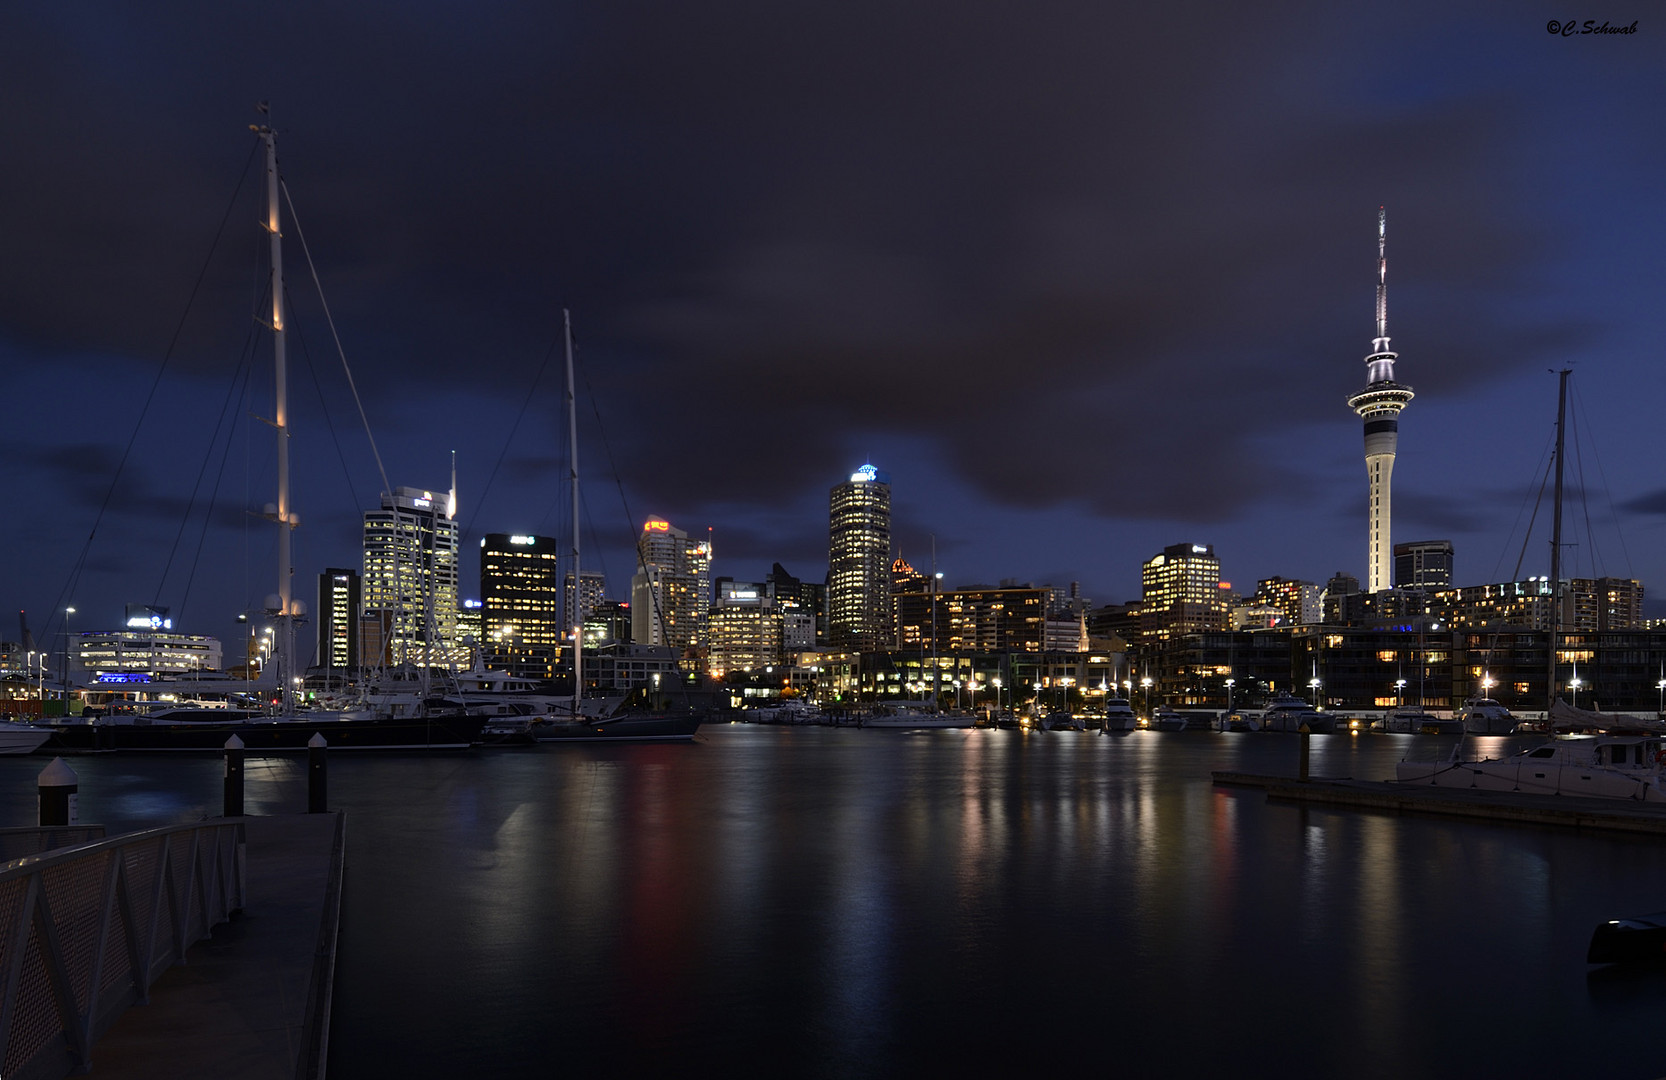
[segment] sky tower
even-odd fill
[[[1376,297],[1376,333],[1371,354],[1367,356],[1367,387],[1351,396],[1346,403],[1364,420],[1364,449],[1370,488],[1368,562],[1368,593],[1391,588],[1392,547],[1391,532],[1391,477],[1397,446],[1397,415],[1414,396],[1411,388],[1394,380],[1394,363],[1398,355],[1389,349],[1386,315],[1386,210],[1379,208],[1379,280]]]

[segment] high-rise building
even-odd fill
[[[1258,580],[1254,601],[1256,606],[1274,609],[1278,615],[1277,625],[1291,626],[1320,623],[1322,615],[1321,592],[1317,583],[1274,577]]]
[[[558,584],[559,542],[553,538],[528,534],[490,534],[480,539],[481,645],[489,663],[529,677],[550,678],[563,641],[562,594]]]
[[[830,641],[835,647],[851,649],[874,648],[884,643],[891,625],[890,524],[890,477],[866,463],[845,482],[832,487],[830,494],[830,537],[828,599]]]
[[[364,513],[362,597],[366,613],[383,612],[389,615],[390,634],[387,644],[391,662],[444,667],[467,662],[466,650],[458,649],[455,632],[458,603],[458,531],[453,500],[419,489],[398,486],[392,494],[383,493],[380,509]]]
[[[361,581],[358,571],[351,568],[328,568],[319,576],[316,620],[318,641],[315,665],[326,669],[345,673],[359,667],[358,628],[361,598]]]
[[[1219,565],[1211,546],[1184,543],[1167,547],[1142,565],[1141,635],[1144,641],[1161,640],[1178,635],[1226,628],[1227,608],[1222,596]]]
[[[789,652],[808,650],[826,641],[826,583],[804,582],[790,574],[778,561],[764,581],[767,593],[783,614],[783,648]]]
[[[605,602],[605,574],[599,571],[581,571],[579,575],[578,588],[575,596],[573,575],[569,572],[563,576],[563,609],[562,626],[564,631],[570,633],[572,627],[584,625],[590,617]]]
[[[1386,316],[1386,210],[1379,210],[1379,279],[1376,306],[1376,331],[1371,354],[1367,356],[1367,387],[1348,398],[1348,405],[1364,420],[1364,449],[1369,482],[1368,567],[1367,592],[1374,593],[1391,588],[1391,479],[1397,448],[1397,416],[1414,396],[1411,388],[1394,380],[1394,364],[1398,354],[1390,350]]]
[[[707,541],[691,541],[688,534],[657,517],[649,517],[639,538],[639,567],[632,580],[632,639],[640,645],[667,645],[683,651],[703,645],[702,630],[706,625],[711,601],[711,544]]]
[[[1450,540],[1429,540],[1394,544],[1394,585],[1399,588],[1443,589],[1451,586],[1453,578],[1453,546]]]

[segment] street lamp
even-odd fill
[[[1001,694],[1002,680],[1000,677],[996,676],[990,680],[994,687],[997,695],[996,708],[997,713],[1001,712],[1002,704]],[[1666,685],[1666,680],[1663,680],[1663,685]]]
[[[65,608],[65,645],[61,670],[63,693],[64,715],[67,719],[69,712],[69,687],[67,673],[69,654],[71,648],[70,629],[70,618],[77,610],[72,606]]]
[[[1144,691],[1144,697],[1145,711],[1148,719],[1150,715],[1150,691],[1153,681],[1148,675],[1141,678],[1141,684]]]
[[[1232,712],[1233,690],[1236,679],[1228,677],[1225,681],[1225,685],[1227,693],[1226,702],[1227,713]]]
[[[1404,688],[1407,684],[1407,680],[1402,678],[1395,681],[1396,695],[1396,708],[1400,708],[1403,704],[1403,692]]]
[[[1572,696],[1572,706],[1577,708],[1577,695],[1579,687],[1582,683],[1576,675],[1570,678],[1569,685]]]
[[[1318,702],[1318,693],[1321,682],[1319,678],[1315,677],[1309,680],[1308,685],[1312,695],[1315,708],[1317,708]]]
[[[1660,692],[1661,696],[1659,712],[1666,715],[1666,678],[1662,678],[1657,684],[1657,688]]]

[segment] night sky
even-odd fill
[[[274,589],[272,529],[246,512],[274,498],[269,343],[249,343],[262,285],[254,103],[270,100],[284,174],[392,484],[444,489],[457,450],[466,595],[475,595],[481,532],[565,532],[559,311],[572,309],[579,351],[589,562],[624,596],[634,532],[649,513],[716,540],[715,573],[757,581],[776,560],[807,580],[827,569],[827,490],[867,459],[892,475],[895,546],[951,584],[1078,581],[1095,604],[1137,598],[1140,561],[1179,541],[1214,544],[1226,578],[1365,576],[1366,486],[1360,422],[1343,403],[1362,383],[1373,331],[1377,207],[1388,208],[1389,332],[1415,399],[1402,416],[1394,488],[1394,539],[1451,538],[1461,585],[1512,577],[1555,422],[1556,367],[1575,368],[1568,572],[1636,577],[1666,599],[1666,480],[1660,475],[1666,230],[1666,15],[1658,4],[1460,4],[658,3],[61,4],[23,0],[0,9],[0,371],[7,401],[0,445],[10,509],[0,540],[0,594],[41,636],[56,608],[76,606],[74,629],[114,628],[127,601],[170,605],[186,631],[232,637],[234,616]],[[291,223],[285,230],[292,313],[297,595],[310,600],[321,568],[359,565],[358,521],[382,487]],[[1551,35],[1547,22],[1571,19],[1638,26],[1631,35]],[[1548,570],[1547,505],[1520,575]]]

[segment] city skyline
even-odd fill
[[[133,15],[114,5],[62,10],[27,3],[0,17],[17,107],[5,120],[16,166],[0,183],[10,255],[0,263],[0,356],[15,409],[0,449],[34,512],[0,544],[7,600],[40,632],[59,606],[169,605],[195,631],[222,635],[272,588],[268,537],[247,516],[272,499],[259,365],[246,400],[229,395],[255,303],[243,255],[259,241],[246,206],[235,211],[188,320],[180,317],[241,170],[253,101],[270,99],[287,183],[393,485],[442,487],[456,449],[465,560],[483,532],[560,535],[554,369],[531,389],[569,306],[604,439],[581,405],[587,502],[611,596],[621,597],[641,520],[656,514],[695,535],[715,529],[716,574],[756,580],[773,561],[810,580],[826,567],[826,487],[867,460],[893,475],[895,552],[920,565],[934,542],[946,582],[1079,582],[1096,604],[1136,598],[1141,560],[1179,541],[1214,545],[1226,579],[1365,577],[1357,420],[1338,406],[1354,390],[1371,287],[1370,215],[1385,204],[1395,215],[1396,343],[1406,343],[1419,398],[1401,419],[1392,541],[1452,539],[1463,582],[1509,580],[1554,416],[1553,367],[1574,366],[1586,488],[1606,487],[1624,526],[1624,549],[1591,506],[1600,560],[1583,528],[1565,574],[1666,581],[1666,495],[1644,440],[1666,392],[1647,364],[1666,318],[1658,311],[1662,73],[1647,25],[1626,39],[1560,39],[1526,16],[1481,9],[1207,11],[1194,35],[1149,14],[1058,12],[1018,23],[973,4],[948,26],[911,9],[749,20],[721,8],[702,18],[719,51],[691,64],[686,12],[485,15],[460,28],[422,11],[385,19],[315,8],[266,28],[229,11],[207,24],[163,4],[129,46]],[[354,564],[359,522],[381,487],[316,299],[295,296],[297,577]],[[176,324],[184,329],[118,487],[110,488]],[[202,469],[216,417],[236,420],[235,453]],[[105,498],[111,500],[78,586],[64,587]],[[293,293],[309,275],[298,229],[286,238]],[[1519,576],[1547,571],[1546,544],[1535,538]],[[214,527],[199,533],[202,500],[220,476]],[[1379,78],[1335,60],[1369,51]],[[386,32],[401,44],[356,62]],[[178,527],[200,473],[197,517]]]

